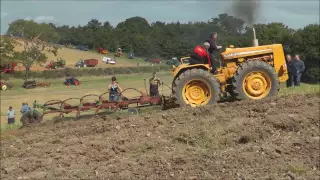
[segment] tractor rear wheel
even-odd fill
[[[238,69],[234,76],[233,81],[233,91],[237,96],[237,98],[246,100],[247,99],[251,99],[256,100],[263,99],[263,98],[277,95],[280,88],[280,85],[278,77],[273,67],[267,63],[263,61],[248,61],[238,68]]]
[[[220,100],[220,96],[221,92],[220,90],[220,86],[215,77],[209,72],[205,70],[201,69],[190,69],[183,72],[174,80],[173,85],[173,93],[176,98],[176,103],[181,107],[188,105],[194,107],[213,104]]]

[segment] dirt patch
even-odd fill
[[[103,118],[55,123],[51,121],[37,126],[3,133],[1,139],[2,148],[1,155],[1,177],[5,179],[77,179],[99,179],[103,177],[113,179],[302,179],[316,179],[320,176],[319,153],[319,104],[320,100],[319,95],[292,95],[285,97],[268,99],[261,101],[242,101],[198,108],[189,108],[173,109],[162,112],[152,112],[136,116],[132,116],[119,119]]]

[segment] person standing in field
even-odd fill
[[[294,86],[300,86],[301,77],[303,72],[304,72],[305,68],[305,65],[303,61],[299,59],[301,58],[300,57],[297,53],[292,61],[292,65],[291,76],[292,79],[291,80],[292,84],[294,84]]]
[[[153,74],[152,78],[149,79],[150,89],[150,96],[159,96],[159,86],[161,82],[160,78],[156,77],[156,72],[153,72]]]
[[[117,81],[115,76],[113,76],[111,80],[112,80],[111,85],[110,83],[108,90],[109,88],[109,101],[111,102],[115,102],[119,100],[120,94],[122,91],[122,90]]]
[[[7,114],[8,124],[14,124],[15,122],[15,112],[12,107],[13,106],[10,106],[8,111]]]
[[[292,72],[291,74],[292,68],[292,59],[291,55],[287,54],[289,55],[286,55],[286,61],[288,73],[288,77],[289,77],[286,83],[287,85],[287,87],[291,87],[292,85]]]

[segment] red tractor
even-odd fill
[[[108,54],[109,52],[109,51],[103,48],[98,48],[97,50],[99,54]]]
[[[1,72],[6,73],[10,73],[14,72],[14,69],[17,65],[17,63],[10,63],[8,64],[0,65]]]

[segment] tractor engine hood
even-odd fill
[[[224,59],[231,59],[243,57],[253,56],[261,54],[272,53],[273,51],[273,46],[275,45],[266,45],[264,46],[249,47],[237,48],[226,48],[226,49],[222,54],[221,52],[221,57]]]

